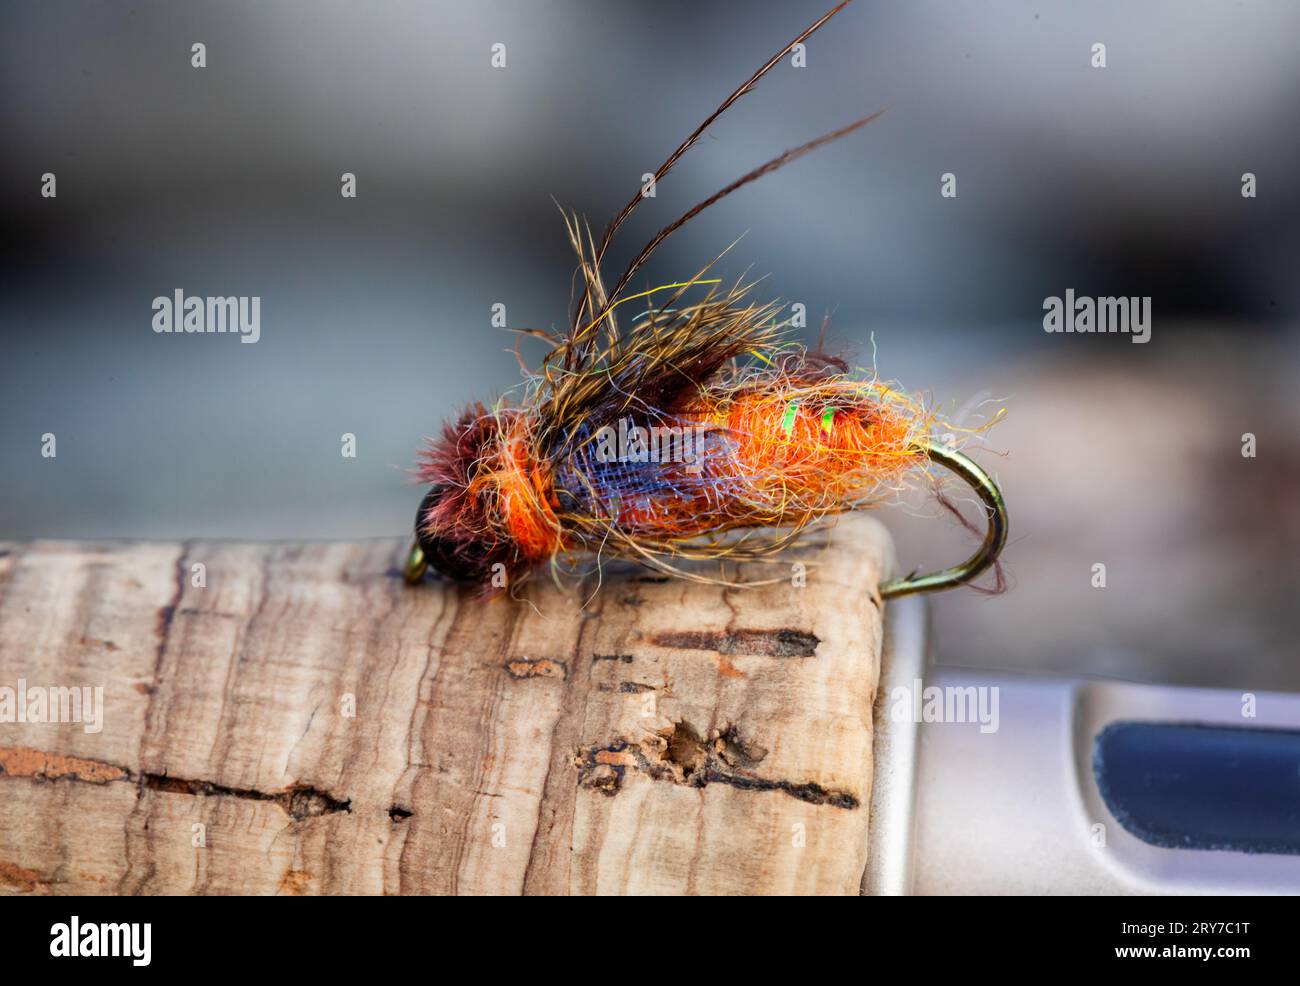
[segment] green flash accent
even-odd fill
[[[791,401],[788,405],[783,418],[782,424],[782,428],[786,435],[790,436],[793,430],[798,408],[798,401]]]
[[[829,434],[832,429],[834,417],[837,409],[834,407],[828,407],[822,417],[820,429],[825,433]]]

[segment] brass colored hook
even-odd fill
[[[415,585],[421,581],[429,567],[428,562],[418,540],[412,543],[403,571],[403,577],[408,584]]]
[[[421,582],[430,565],[429,553],[425,549],[426,542],[422,542],[420,530],[429,509],[438,503],[444,493],[444,488],[436,483],[427,491],[418,508],[415,520],[415,529],[416,535],[408,554],[403,571],[404,580],[409,584],[415,585]],[[436,547],[430,543],[430,550],[436,555]]]
[[[979,550],[967,560],[959,565],[924,575],[909,575],[882,583],[879,588],[881,597],[888,599],[912,594],[946,589],[970,582],[992,566],[1006,544],[1009,522],[1005,501],[997,485],[987,473],[966,455],[929,439],[922,439],[916,443],[931,461],[942,465],[963,479],[980,498],[988,510],[988,526],[986,536]]]
[[[943,590],[970,582],[989,568],[1004,548],[1008,536],[1009,519],[1002,494],[993,479],[978,465],[962,453],[924,438],[916,443],[930,460],[944,466],[964,480],[980,498],[988,509],[988,529],[983,543],[976,553],[960,565],[923,575],[910,575],[882,583],[879,588],[881,597],[887,599],[923,592]],[[420,583],[430,565],[418,539],[411,546],[403,572],[405,580],[411,584]]]

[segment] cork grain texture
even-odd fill
[[[890,563],[890,541],[873,517],[845,517],[815,544],[766,563],[728,568],[729,578],[771,584],[742,588],[694,583],[628,567],[566,590],[535,577],[514,598],[487,598],[435,581],[408,588],[397,571],[406,544],[378,541],[291,544],[31,542],[0,544],[0,894],[857,894],[868,857],[873,707],[879,675],[882,607],[874,587]],[[89,697],[102,687],[98,724],[52,713],[74,688]],[[11,714],[43,690],[50,694],[45,716]]]

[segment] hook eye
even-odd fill
[[[428,562],[418,541],[414,541],[411,546],[403,570],[403,576],[406,582],[411,585],[416,585],[422,580],[429,566]]]
[[[427,513],[442,497],[444,489],[441,485],[434,485],[426,494],[419,505],[415,521],[415,539],[409,551],[403,570],[403,577],[408,584],[417,585],[423,578],[430,565],[430,558],[425,546],[430,543],[421,535],[421,528]]]

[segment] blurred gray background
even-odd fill
[[[504,302],[511,326],[551,327],[567,319],[572,261],[553,198],[601,227],[652,169],[738,83],[830,2],[662,2],[280,3],[6,3],[0,6],[0,204],[5,232],[0,278],[0,538],[339,538],[405,535],[420,496],[405,476],[420,442],[468,400],[492,398],[519,380],[510,335],[488,325],[490,305]],[[1300,689],[1300,408],[1300,175],[1300,6],[1292,2],[858,3],[810,40],[805,68],[782,65],[723,118],[638,211],[611,255],[616,272],[663,223],[775,153],[884,106],[879,122],[725,200],[668,242],[642,277],[645,287],[688,274],[743,232],[722,273],[765,273],[764,292],[832,314],[831,341],[882,373],[954,410],[991,396],[1009,409],[981,459],[1004,482],[1014,521],[1007,596],[952,592],[936,600],[941,662],[1265,689]],[[1043,333],[1042,300],[1070,288],[1087,295],[1153,296],[1153,341]],[[260,295],[261,341],[151,332],[151,300],[180,288],[194,295]],[[923,499],[884,512],[905,566],[945,565],[971,549],[970,538]],[[358,198],[339,196],[341,173],[357,174]],[[939,197],[942,173],[957,174],[957,199]],[[41,198],[40,175],[57,174],[58,198]],[[340,457],[341,433],[357,435],[357,459]],[[1107,44],[1108,67],[1090,68],[1092,43]],[[1240,196],[1244,171],[1258,175],[1258,198]],[[44,432],[57,434],[57,459],[39,456]],[[1108,588],[1091,588],[1093,563],[1107,564]],[[1245,431],[1258,435],[1258,458],[1240,456]],[[488,64],[494,42],[508,46],[505,70]],[[207,45],[207,68],[190,67],[192,43]]]

